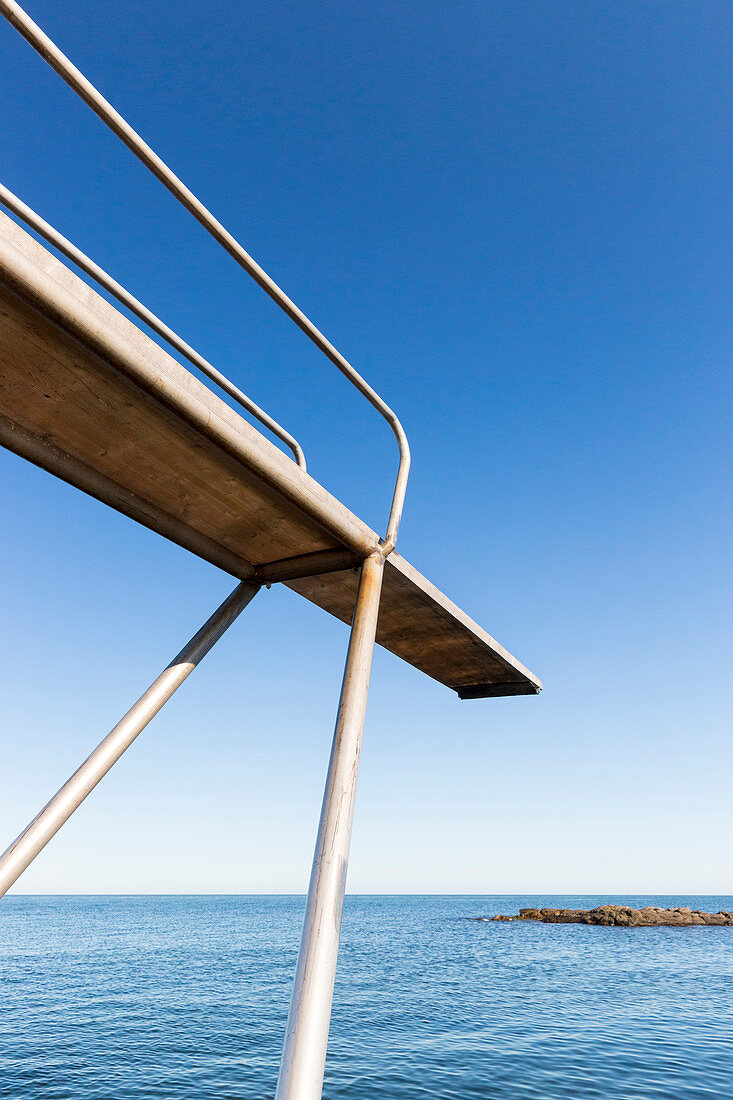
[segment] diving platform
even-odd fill
[[[0,213],[0,444],[239,579],[265,581],[271,576],[343,622],[351,623],[359,580],[357,566],[381,544],[379,536],[195,375],[6,214]],[[538,679],[394,550],[386,557],[376,639],[383,647],[465,698],[534,694],[542,688]],[[287,560],[297,561],[294,573],[314,573],[287,579]]]
[[[7,892],[260,591],[280,582],[351,627],[326,779],[275,1100],[317,1100],[321,1098],[360,756],[375,642],[464,698],[538,694],[542,685],[537,678],[395,551],[410,467],[410,446],[398,415],[15,0],[0,0],[0,14],[377,411],[395,435],[399,460],[387,527],[382,538],[306,472],[304,451],[291,434],[102,269],[0,182],[0,204],[56,251],[50,250],[11,218],[0,212],[0,444],[238,579],[236,587],[0,857],[0,898]],[[292,451],[291,458],[151,337],[154,333]],[[124,313],[76,273],[80,271],[129,312]]]

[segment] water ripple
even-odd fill
[[[347,901],[324,1098],[359,1100],[534,1100],[699,1100],[732,1097],[733,928],[643,929],[484,923],[462,919],[538,903],[535,898],[351,897]],[[262,1100],[273,1095],[303,908],[302,898],[244,897],[10,897],[0,905],[0,1098],[13,1100]],[[686,904],[707,909],[733,908],[731,898],[637,898],[631,904]],[[547,904],[589,908],[604,898],[542,898]]]

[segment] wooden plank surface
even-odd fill
[[[234,575],[247,576],[256,565],[300,554],[344,548],[362,555],[377,546],[378,536],[228,405],[8,217],[0,213],[0,443]],[[395,552],[387,561],[378,633],[379,643],[433,678],[470,697],[538,692],[539,681]],[[356,574],[348,571],[289,582],[291,588],[345,622],[350,622],[356,588]]]

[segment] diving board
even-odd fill
[[[8,216],[0,212],[0,443],[239,579],[253,578],[258,566],[288,558],[331,551],[353,552],[356,563],[380,546],[378,535],[172,356]],[[394,550],[386,559],[377,633],[377,643],[465,698],[538,693],[541,682]],[[290,588],[344,622],[351,623],[359,577],[352,568],[286,581]]]
[[[375,641],[465,698],[539,693],[541,682],[395,551],[410,468],[410,446],[399,418],[376,391],[15,0],[0,0],[0,14],[361,394],[392,429],[400,459],[383,539],[305,472],[305,454],[295,438],[109,275],[0,182],[0,202],[284,443],[294,454],[291,460],[136,325],[9,218],[0,214],[0,444],[241,580],[238,585],[0,857],[0,898],[4,895],[262,588],[278,580],[350,626],[348,648],[323,798],[275,1100],[317,1100],[321,1098],[361,747]]]

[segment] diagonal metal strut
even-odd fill
[[[333,549],[268,563],[252,569],[252,575],[241,582],[113,729],[0,857],[0,897],[2,897],[175,692],[263,586],[282,581],[356,567],[358,560],[350,551]]]
[[[168,700],[258,592],[259,586],[245,581],[234,590],[113,729],[0,857],[0,897],[2,897]]]
[[[363,560],[320,819],[279,1079],[276,1100],[320,1100],[323,1081],[360,756],[382,586],[385,558],[381,548]],[[0,897],[3,896],[179,687],[264,585],[293,577],[354,567],[353,555],[338,549],[270,563],[254,570],[254,577],[241,582],[0,858]]]

